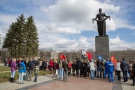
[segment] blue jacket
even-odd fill
[[[105,64],[105,70],[108,70],[108,67],[109,61],[106,61]]]
[[[114,72],[114,64],[110,61],[109,60],[108,68],[108,72]]]
[[[26,67],[24,63],[25,62],[21,62],[19,65],[19,73],[25,72],[24,73],[26,72]]]

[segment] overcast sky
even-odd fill
[[[29,16],[33,16],[35,21],[36,26],[39,34],[39,48],[51,48],[55,50],[72,50],[85,49],[83,50],[89,49],[89,48],[94,50],[95,48],[95,36],[97,36],[98,35],[96,22],[92,23],[92,19],[95,18],[99,8],[102,8],[102,11],[106,13],[106,15],[107,15],[111,16],[111,20],[106,20],[107,26],[107,35],[109,35],[110,45],[110,50],[123,50],[129,48],[134,48],[135,50],[135,17],[134,19],[135,13],[135,1],[133,0],[0,0],[0,33],[2,36],[2,38],[4,38],[11,23],[16,21],[16,18],[22,14],[24,14],[25,18],[28,18]]]

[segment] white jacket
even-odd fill
[[[121,71],[120,62],[117,62],[116,67],[116,69],[117,71]]]
[[[94,62],[90,62],[89,64],[90,70],[95,70],[96,65],[95,64]]]

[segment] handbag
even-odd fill
[[[130,78],[130,75],[128,71],[127,73],[127,77]]]

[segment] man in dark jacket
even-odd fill
[[[68,64],[66,60],[65,59],[62,63],[62,68],[64,69],[63,76],[63,81],[66,82],[67,81],[68,73]]]
[[[76,70],[77,76],[80,76],[81,69],[82,63],[80,59],[77,59],[76,66]]]
[[[131,85],[135,85],[135,61],[132,68],[133,78],[132,77],[133,80],[133,84]]]
[[[123,73],[123,76],[124,82],[127,82],[128,80],[127,74],[129,66],[127,61],[123,58],[121,59],[124,61],[122,61],[120,66]]]
[[[98,76],[97,74],[98,78],[102,78],[102,62],[99,58],[97,61],[97,72]]]
[[[32,61],[32,58],[30,58],[28,63],[27,64],[27,79],[30,78],[29,82],[30,81],[32,81],[31,77],[32,73],[33,69],[34,71],[35,65]]]

